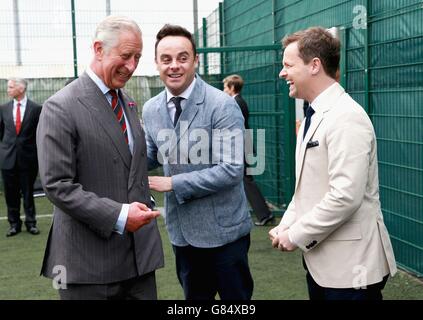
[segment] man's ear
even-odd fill
[[[321,61],[320,59],[316,57],[317,58],[313,58],[310,63],[311,67],[311,74],[313,75],[317,75],[320,71],[322,67]]]
[[[93,46],[94,54],[97,60],[101,60],[104,52],[103,43],[101,41],[97,40],[95,40],[93,44]]]
[[[198,68],[199,66],[199,56],[197,53],[194,59],[195,67]]]

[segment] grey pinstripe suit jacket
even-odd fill
[[[163,266],[163,254],[161,240],[155,220],[134,233],[125,232],[122,236],[113,231],[123,203],[141,202],[151,206],[148,186],[146,148],[144,133],[140,125],[136,110],[128,107],[128,103],[133,101],[123,92],[124,109],[129,121],[134,139],[134,151],[132,156],[113,112],[107,100],[95,83],[84,73],[81,77],[58,92],[44,103],[37,131],[37,142],[41,181],[48,197],[54,203],[54,216],[48,239],[41,273],[48,277],[55,277],[54,266],[61,265],[65,267],[67,283],[108,283],[120,281],[150,272]]]

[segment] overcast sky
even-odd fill
[[[27,77],[41,77],[46,76],[50,73],[63,73],[63,76],[72,76],[73,72],[69,64],[73,57],[70,7],[71,0],[18,0],[21,42],[21,59],[24,67],[15,67],[17,61],[13,8],[13,0],[0,0],[0,40],[3,44],[0,53],[0,77],[9,76],[13,75]],[[193,0],[110,0],[111,13],[127,15],[137,21],[143,33],[144,49],[136,74],[148,75],[157,74],[154,63],[154,51],[155,35],[165,23],[179,24],[193,32]],[[77,46],[80,69],[90,62],[91,56],[91,39],[96,26],[106,15],[106,0],[75,0],[78,42]],[[222,0],[198,0],[199,27],[203,17],[209,16],[218,6]],[[39,68],[41,64],[43,68]]]

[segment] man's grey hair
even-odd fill
[[[12,77],[7,80],[10,81],[11,81],[23,87],[25,91],[26,91],[28,84],[28,83],[25,79],[16,77]]]
[[[105,51],[108,52],[112,48],[117,45],[118,39],[120,35],[123,31],[128,31],[136,33],[142,34],[140,29],[138,25],[135,21],[128,17],[124,16],[109,16],[103,20],[98,26],[95,33],[94,40],[100,40],[103,44]]]

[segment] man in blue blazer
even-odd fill
[[[149,176],[150,189],[165,193],[165,221],[175,255],[178,278],[183,288],[186,300],[196,299],[207,300],[214,299],[218,292],[221,300],[236,299],[248,300],[252,297],[253,283],[248,264],[248,254],[252,222],[247,209],[247,203],[243,187],[243,142],[244,122],[242,114],[235,101],[225,93],[205,83],[194,71],[198,62],[194,40],[190,32],[180,26],[166,25],[157,33],[155,49],[155,59],[160,76],[165,85],[165,90],[148,101],[143,108],[143,119],[146,135],[149,170],[163,164],[165,177]]]

